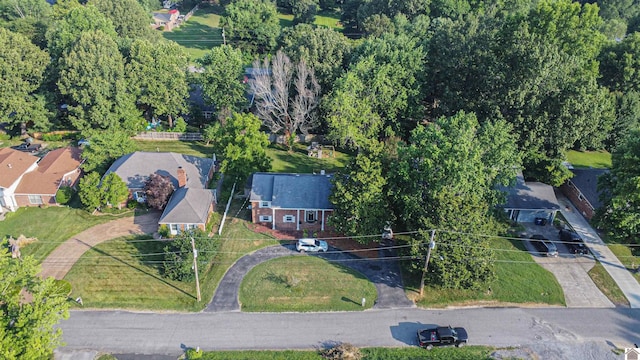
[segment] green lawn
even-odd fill
[[[561,287],[551,272],[546,270],[533,261],[531,256],[524,248],[521,241],[511,241],[504,239],[494,239],[492,243],[497,255],[497,259],[495,267],[497,279],[482,290],[442,289],[435,287],[425,287],[424,297],[420,299],[417,290],[418,279],[405,276],[405,284],[407,288],[408,296],[414,298],[419,306],[426,307],[442,307],[450,305],[465,305],[481,303],[489,304],[530,303],[536,303],[556,305],[565,305],[564,295]]]
[[[73,288],[72,296],[82,296],[85,307],[193,311],[201,311],[211,299],[215,289],[229,267],[242,256],[265,246],[279,243],[266,235],[254,233],[248,229],[246,221],[236,217],[245,217],[249,214],[245,206],[239,211],[243,202],[238,200],[233,202],[221,238],[214,238],[210,241],[220,241],[219,251],[212,261],[213,266],[199,269],[202,299],[199,304],[196,300],[196,282],[181,282],[169,280],[161,275],[159,268],[160,255],[142,257],[141,254],[155,254],[163,252],[164,244],[160,241],[130,242],[131,238],[113,240],[100,244],[83,255],[67,275],[65,279],[71,283]]]
[[[93,226],[126,216],[133,216],[133,211],[118,216],[114,215],[106,215],[94,216],[83,210],[66,207],[47,207],[43,208],[31,207],[24,207],[19,209],[14,213],[8,213],[5,220],[0,222],[0,236],[12,236],[16,238],[22,234],[28,237],[34,237],[38,240],[21,249],[22,255],[33,255],[38,262],[43,260],[61,243],[75,235]]]
[[[315,20],[313,24],[315,25],[329,27],[335,30],[340,32],[344,29],[340,21],[340,14],[336,12],[328,11],[320,11],[317,15]],[[284,13],[279,10],[278,15],[279,23],[282,28],[295,26],[293,24],[293,15]]]
[[[363,275],[343,266],[330,263],[323,259],[313,256],[287,256],[265,262],[252,269],[243,279],[239,296],[243,311],[253,312],[320,311],[359,311],[371,308],[377,297],[377,291],[374,285]],[[361,303],[362,298],[366,298],[365,307]]]
[[[574,167],[579,168],[611,168],[611,153],[604,151],[582,151],[570,150],[566,153],[567,159]]]
[[[492,359],[491,355],[496,349],[491,347],[479,346],[469,346],[461,348],[438,348],[428,351],[413,345],[412,347],[392,348],[361,348],[362,360],[487,360]],[[279,351],[220,351],[204,352],[202,360],[221,360],[225,359],[244,360],[320,360],[324,359],[318,351],[309,350],[307,351],[285,350]]]
[[[166,31],[162,33],[165,38],[176,42],[184,47],[191,61],[199,58],[206,54],[208,50],[223,43],[221,30],[219,27],[220,14],[223,10],[218,6],[203,6],[184,24],[170,32]]]
[[[138,140],[136,142],[138,150],[152,152],[172,152],[195,156],[202,157],[211,157],[213,154],[213,149],[212,145],[207,145],[203,142],[193,141],[160,141]]]
[[[271,145],[267,150],[267,154],[272,160],[272,172],[281,172],[318,173],[322,170],[329,172],[333,172],[346,166],[352,157],[349,154],[336,150],[333,157],[327,157],[322,159],[309,157],[306,149],[307,144],[296,143],[292,152],[288,152],[284,146],[276,145]]]

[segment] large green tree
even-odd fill
[[[215,134],[214,151],[221,157],[220,171],[229,176],[234,177],[240,181],[244,181],[248,176],[254,172],[268,171],[270,168],[270,160],[266,153],[266,149],[269,144],[268,136],[260,130],[261,122],[255,115],[249,113],[245,114],[234,113],[233,115],[221,123],[217,122],[211,125]]]
[[[491,255],[487,238],[472,234],[497,235],[501,228],[494,217],[495,206],[504,201],[504,195],[498,191],[499,185],[508,185],[515,177],[515,173],[520,164],[514,137],[511,132],[511,127],[504,121],[491,122],[481,126],[475,115],[461,112],[451,117],[444,117],[427,126],[419,125],[412,133],[409,143],[398,148],[398,160],[392,164],[389,179],[389,191],[392,208],[397,217],[396,228],[427,231],[433,229],[441,230],[436,240],[438,252],[431,267],[430,275],[433,283],[452,288],[474,288],[491,279],[493,273],[491,269]],[[428,242],[424,234],[410,242],[410,254],[424,259]],[[413,271],[419,271],[422,265],[421,261],[413,264]]]
[[[332,179],[333,188],[330,200],[334,207],[334,211],[330,219],[330,224],[338,231],[347,235],[356,235],[381,233],[384,221],[393,220],[386,202],[385,186],[386,180],[381,160],[382,154],[380,146],[373,148],[369,151],[361,151],[344,170],[337,172]],[[358,237],[357,239],[365,243],[380,239]]]
[[[625,242],[630,242],[638,243],[638,236],[640,232],[640,131],[636,130],[629,133],[622,143],[618,144],[612,154],[612,165],[610,173],[603,175],[599,180],[599,187],[603,204],[597,216],[597,220],[600,226],[605,229],[607,233],[611,238]]]
[[[132,39],[141,38],[148,40],[152,40],[156,39],[156,33],[150,28],[151,19],[148,13],[137,0],[88,0],[87,5],[93,5],[113,23],[116,31],[120,38],[132,40]]]
[[[220,118],[228,117],[232,113],[238,111],[247,104],[246,91],[247,85],[243,83],[244,65],[241,49],[235,49],[229,45],[223,45],[214,48],[198,61],[205,71],[198,76],[198,82],[202,87],[202,91],[206,102],[215,106],[216,111]]]
[[[155,117],[168,117],[169,127],[173,127],[173,117],[183,113],[187,110],[186,101],[188,97],[187,68],[188,60],[181,46],[174,42],[162,42],[153,44],[145,40],[137,40],[132,43],[129,54],[129,62],[125,68],[130,80],[131,85],[135,90],[138,105],[145,111],[149,120]]]
[[[54,349],[62,344],[62,329],[53,327],[61,320],[68,318],[67,294],[53,278],[42,279],[38,274],[40,270],[36,260],[29,256],[18,259],[12,258],[8,251],[7,241],[3,239],[0,243],[0,357],[7,360],[30,359],[45,359],[52,358]],[[28,301],[24,294],[29,294]]]
[[[23,36],[0,27],[0,45],[3,49],[0,55],[0,89],[2,89],[2,96],[0,96],[0,121],[7,122],[13,127],[20,126],[24,130],[28,125],[37,130],[47,130],[49,126],[48,116],[43,98],[36,94],[43,81],[45,70],[49,62],[49,57],[46,51],[40,49]]]
[[[125,182],[115,172],[111,172],[105,176],[102,180],[100,187],[100,191],[102,192],[103,196],[104,205],[109,205],[115,207],[120,208],[123,202],[127,200],[129,193],[129,191]]]
[[[41,48],[45,48],[46,44],[45,33],[49,23],[52,6],[45,0],[0,0],[0,20],[1,26],[14,32],[24,35]]]
[[[54,5],[53,21],[46,34],[48,44],[48,48],[52,58],[56,61],[63,56],[64,53],[70,50],[84,32],[99,30],[109,37],[115,40],[117,36],[113,23],[94,6],[90,5],[83,6],[78,4],[77,1],[69,1]]]
[[[79,189],[78,194],[81,202],[87,210],[92,212],[96,209],[100,208],[103,202],[103,195],[100,189],[100,173],[93,171],[88,173],[81,178],[79,182]]]
[[[345,70],[351,51],[351,47],[350,40],[341,33],[327,27],[317,27],[307,24],[300,24],[294,27],[284,29],[280,42],[284,52],[289,55],[294,62],[298,62],[304,59],[309,66],[313,68],[323,93],[328,93],[332,88],[334,83],[342,74]]]
[[[70,50],[61,60],[60,77],[57,84],[60,91],[68,100],[68,109],[71,122],[75,128],[85,133],[91,129],[108,130],[122,129],[135,130],[141,126],[140,118],[140,112],[136,110],[133,94],[128,89],[129,85],[125,77],[124,60],[118,49],[116,42],[108,35],[98,30],[83,33]]]
[[[271,0],[236,0],[226,6],[224,15],[220,21],[220,25],[226,32],[229,41],[248,53],[262,53],[272,51],[276,45],[276,41],[281,31],[277,14],[277,9],[275,3]]]

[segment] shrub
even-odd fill
[[[201,349],[197,348],[198,349],[190,348],[186,350],[186,358],[189,360],[194,359],[198,359],[202,358],[203,354],[203,352]]]
[[[187,128],[187,124],[185,120],[181,117],[180,117],[175,121],[174,126],[170,131],[173,132],[183,133],[185,132]]]
[[[51,133],[49,134],[43,134],[42,139],[45,141],[61,141],[64,135],[55,133]]]
[[[165,224],[161,224],[159,225],[158,234],[164,238],[169,238],[170,236],[170,232],[168,226]]]
[[[324,350],[322,354],[323,358],[330,360],[358,360],[362,359],[362,355],[360,349],[348,343],[344,343],[332,348]]]
[[[62,186],[64,187],[60,187],[55,196],[56,198],[57,203],[62,204],[67,204],[73,195],[73,190],[71,187],[67,186]]]

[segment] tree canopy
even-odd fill
[[[224,118],[235,112],[239,111],[247,103],[246,90],[247,86],[243,81],[244,69],[242,51],[229,45],[222,45],[211,49],[203,58],[199,59],[199,63],[203,68],[203,73],[199,75],[198,82],[202,87],[202,91],[206,102],[215,107],[219,117]]]
[[[277,9],[275,3],[271,0],[237,0],[230,3],[226,6],[224,16],[220,19],[220,24],[225,30],[228,36],[238,47],[244,51],[262,53],[271,51],[276,46],[276,42],[281,30],[277,15]]]
[[[0,80],[0,88],[3,89],[3,94],[0,98],[0,120],[9,123],[11,127],[22,126],[26,129],[27,123],[37,130],[43,130],[48,128],[49,124],[48,116],[43,99],[37,94],[43,82],[45,71],[49,63],[49,57],[46,51],[41,50],[23,35],[15,33],[0,27],[0,45],[3,49],[0,55],[0,72],[2,76]]]
[[[68,304],[67,299],[68,293],[64,291],[56,280],[52,278],[42,279],[38,274],[40,270],[36,260],[29,256],[18,259],[12,258],[9,253],[7,240],[3,238],[0,242],[0,357],[7,360],[52,358],[53,350],[62,344],[62,332],[60,328],[53,328],[60,320],[68,318]],[[24,293],[30,294],[30,300],[25,299]]]

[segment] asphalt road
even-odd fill
[[[499,346],[535,346],[541,344],[597,344],[601,347],[630,347],[634,343],[640,343],[640,310],[616,308],[601,309],[533,308],[480,308],[449,310],[425,310],[412,308],[408,309],[375,309],[361,312],[301,313],[253,313],[231,312],[180,314],[137,313],[117,311],[72,311],[70,319],[61,322],[64,340],[67,344],[64,351],[85,350],[89,349],[119,354],[150,354],[178,356],[183,353],[185,347],[200,347],[206,350],[259,349],[315,349],[337,343],[348,342],[360,347],[383,346],[416,346],[415,333],[418,328],[435,324],[467,327],[471,344]]]

